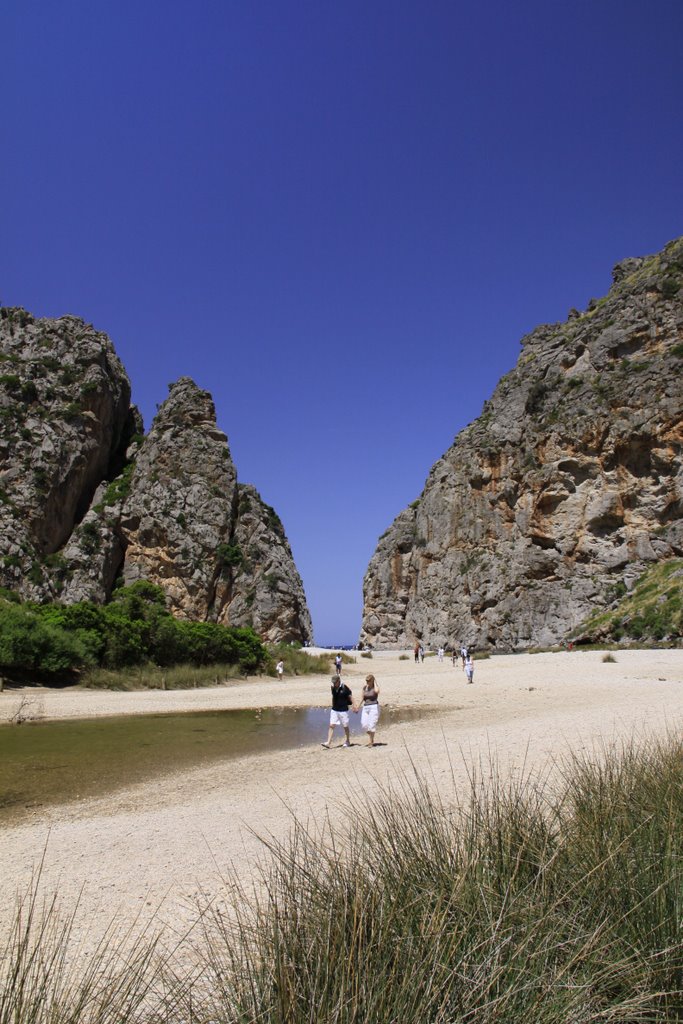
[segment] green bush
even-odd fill
[[[123,500],[129,495],[131,487],[132,477],[135,466],[135,462],[130,462],[122,471],[120,475],[113,480],[108,486],[105,491],[102,502],[102,506],[109,506],[114,505]]]
[[[266,665],[269,655],[252,629],[227,627],[215,623],[178,621],[166,610],[163,589],[146,581],[138,581],[130,586],[118,588],[108,606],[99,606],[86,602],[68,606],[49,604],[38,606],[16,605],[0,599],[0,666],[10,670],[37,670],[50,674],[66,673],[87,666],[101,666],[108,669],[128,669],[151,662],[160,666],[183,664],[202,666],[218,663],[238,666],[243,673],[253,672]]]
[[[4,669],[19,671],[34,671],[50,674],[66,673],[80,667],[88,662],[88,652],[78,636],[43,618],[39,612],[26,605],[19,605],[2,601],[0,605],[0,666]]]
[[[240,566],[243,561],[243,554],[239,546],[225,543],[217,545],[216,554],[220,572],[227,572],[230,568]]]
[[[674,277],[666,277],[661,284],[661,292],[665,299],[672,299],[677,295],[681,287],[681,283]]]

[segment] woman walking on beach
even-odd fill
[[[369,674],[366,678],[360,702],[359,703],[359,709],[362,705],[361,724],[362,729],[367,732],[368,738],[368,746],[372,748],[375,744],[374,741],[375,733],[379,717],[379,705],[378,700],[380,691],[373,674]]]
[[[464,665],[467,681],[468,684],[473,682],[474,667],[472,658],[471,653],[468,652]]]

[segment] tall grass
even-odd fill
[[[164,667],[148,664],[122,669],[95,668],[83,674],[80,681],[81,685],[90,688],[118,690],[161,689],[184,689],[217,685],[232,679],[244,679],[245,675],[237,664],[222,665],[218,664],[204,666],[182,665]]]
[[[81,685],[91,688],[119,690],[162,689],[172,690],[219,685],[230,680],[248,678],[238,664],[215,664],[203,666],[183,665],[160,667],[153,664],[148,664],[115,670],[96,668],[85,672],[81,678]],[[331,655],[313,655],[287,644],[272,645],[267,648],[268,657],[263,672],[275,676],[275,664],[282,659],[285,664],[285,675],[324,674],[330,671]]]
[[[268,645],[267,649],[269,657],[269,663],[267,669],[270,675],[275,675],[275,666],[278,661],[283,660],[285,668],[285,676],[290,675],[325,674],[330,672],[333,653],[315,655],[290,644],[283,643],[275,645]]]
[[[113,973],[109,990],[120,1015],[102,1016],[99,988],[57,990],[59,998],[43,998],[64,967],[47,930],[39,958],[51,969],[30,973],[20,943],[13,946],[27,994],[1,1003],[0,1024],[142,1019],[227,1024],[365,1024],[598,1024],[638,1024],[683,1021],[683,744],[673,740],[624,747],[571,761],[553,786],[473,773],[468,795],[457,803],[445,802],[428,781],[408,774],[371,798],[364,794],[361,813],[347,823],[314,832],[298,824],[285,842],[272,844],[258,899],[246,893],[229,915],[206,907],[192,945],[199,961],[174,976],[166,989],[148,980],[151,957],[131,961],[130,974]],[[6,961],[5,978],[18,974]],[[58,1006],[52,1017],[39,1008]]]
[[[78,908],[65,917],[60,914],[56,895],[44,902],[40,899],[39,872],[27,893],[18,900],[14,923],[0,956],[0,1024],[134,1024],[156,1024],[173,1019],[179,1008],[178,994],[187,995],[190,975],[181,984],[173,974],[165,969],[166,957],[161,954],[157,938],[151,933],[117,935],[113,927],[106,932],[95,949],[77,957],[73,931]]]
[[[564,795],[550,803],[545,792],[528,784],[473,780],[469,802],[451,808],[423,780],[403,781],[403,792],[385,791],[368,804],[348,832],[315,836],[299,826],[288,843],[275,849],[265,899],[229,931],[217,917],[204,945],[214,999],[208,1017],[219,1021],[300,1022],[472,1022],[478,1024],[576,1024],[683,1020],[682,848],[683,777],[680,744],[610,752],[604,764],[576,761],[567,773]]]

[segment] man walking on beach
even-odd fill
[[[349,708],[352,704],[352,691],[347,685],[343,684],[339,675],[334,675],[331,680],[332,707],[330,718],[327,740],[320,745],[324,748],[329,750],[335,726],[342,725],[346,739],[342,745],[345,749],[350,747],[349,721]]]
[[[465,662],[464,666],[467,680],[468,683],[473,683],[473,679],[474,667],[472,658],[471,653],[468,652]]]

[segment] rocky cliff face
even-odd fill
[[[501,380],[478,420],[465,429],[431,470],[421,497],[398,516],[381,540],[365,575],[361,639],[378,647],[405,645],[420,639],[429,644],[464,642],[506,650],[558,642],[598,607],[605,607],[651,563],[683,553],[683,238],[652,257],[626,260],[614,268],[611,292],[581,314],[573,310],[566,323],[541,326],[524,339],[518,365]]]
[[[73,316],[54,320],[35,320],[23,310],[3,308],[0,317],[0,585],[16,590],[25,598],[40,599],[55,596],[53,577],[63,563],[59,552],[69,538],[75,522],[83,516],[100,481],[120,467],[126,445],[135,428],[135,414],[130,408],[130,382],[108,338]]]
[[[0,439],[0,584],[34,600],[107,601],[118,578],[126,584],[142,578],[161,585],[173,614],[183,618],[221,622],[227,625],[252,625],[266,641],[312,640],[312,628],[301,581],[279,518],[252,487],[239,485],[225,434],[217,428],[212,398],[185,377],[172,386],[146,438],[138,412],[130,406],[130,384],[108,338],[74,318],[34,321],[24,310],[3,310],[0,321],[0,413],[3,427]]]

